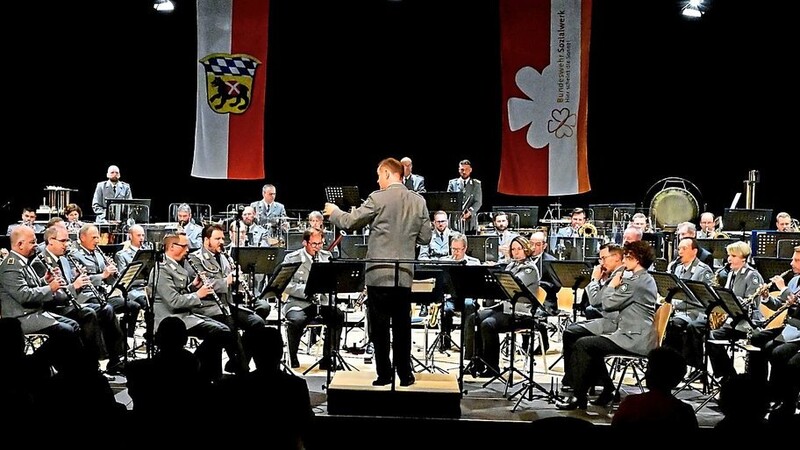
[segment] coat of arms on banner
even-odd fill
[[[207,101],[211,109],[220,114],[242,114],[247,110],[251,102],[253,82],[257,67],[262,63],[257,59],[247,54],[234,54],[215,53],[202,58],[199,62],[205,67]]]

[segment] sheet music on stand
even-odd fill
[[[724,208],[723,221],[726,229],[740,231],[744,233],[748,231],[767,229],[769,225],[772,215],[772,209],[738,209]]]
[[[720,302],[719,297],[711,286],[705,282],[694,280],[682,280],[684,285],[687,287],[694,297],[696,299],[700,302],[705,309],[707,313]]]
[[[281,247],[231,247],[231,258],[238,262],[244,273],[263,274],[267,274],[272,273],[275,268],[284,258],[285,249]]]
[[[716,286],[712,288],[720,300],[719,304],[732,320],[734,326],[738,331],[740,328],[739,323],[744,322],[754,329],[758,327],[750,320],[748,312],[742,305],[737,296],[728,288]]]
[[[131,262],[139,262],[143,263],[141,270],[135,280],[142,280],[147,281],[149,277],[150,272],[155,265],[156,250],[138,249]]]
[[[450,213],[462,213],[463,196],[463,192],[430,191],[426,192],[420,193],[426,201],[426,205],[430,213],[433,214],[437,211],[441,210]]]
[[[800,232],[779,232],[776,230],[755,230],[751,236],[751,246],[754,256],[779,257],[779,247],[788,246],[792,248],[796,245],[800,245]],[[791,253],[787,256],[791,257]],[[783,244],[785,242],[788,244]]]
[[[532,305],[531,312],[535,314],[536,310],[543,305],[541,303],[534,293],[529,290],[519,279],[509,272],[494,272],[493,275],[501,289],[503,290],[507,298],[518,302],[529,303]]]
[[[715,259],[725,259],[727,256],[727,252],[726,247],[735,242],[739,241],[739,239],[731,238],[718,238],[714,239],[696,239],[698,246],[707,250],[711,253]]]
[[[269,278],[269,282],[262,292],[261,297],[264,298],[276,298],[280,297],[288,285],[295,273],[302,263],[300,262],[296,262],[294,263],[283,263],[275,267],[273,274]]]
[[[585,287],[591,280],[591,267],[588,262],[580,261],[544,261],[543,264],[549,264],[552,268],[561,286],[570,288],[574,290]]]
[[[663,297],[665,302],[669,303],[673,300],[678,300],[699,307],[706,306],[697,300],[684,284],[682,280],[678,278],[675,274],[668,272],[648,271],[656,282],[659,295]]]
[[[117,296],[123,296],[127,295],[131,285],[137,278],[142,269],[142,268],[145,263],[141,261],[132,261],[126,268],[124,272],[118,277],[109,294],[108,297]]]
[[[357,207],[361,205],[361,201],[358,186],[333,186],[331,187],[325,187],[326,200],[327,202],[336,204],[339,208],[345,211],[349,211],[353,207]]]

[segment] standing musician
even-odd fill
[[[296,369],[300,366],[297,354],[301,338],[305,327],[315,319],[321,318],[326,326],[326,341],[323,347],[323,357],[319,364],[320,370],[327,370],[333,368],[331,360],[331,349],[339,347],[344,318],[344,313],[324,294],[317,297],[311,294],[306,294],[305,289],[313,262],[328,262],[333,254],[322,248],[324,244],[321,232],[314,228],[308,228],[303,233],[302,247],[285,255],[283,263],[301,263],[284,291],[288,296],[287,301],[283,307],[283,313],[287,323],[287,331],[288,345],[291,367]]]
[[[183,231],[189,239],[190,243],[190,248],[192,251],[200,248],[203,244],[203,226],[195,223],[192,219],[192,211],[190,205],[183,203],[177,207],[176,217],[178,224],[178,229]]]
[[[566,392],[572,392],[574,384],[572,373],[573,367],[571,361],[574,346],[578,339],[587,336],[597,336],[614,332],[617,328],[619,311],[605,311],[602,306],[605,291],[614,289],[609,286],[609,281],[615,277],[618,271],[624,273],[625,269],[623,262],[623,246],[613,243],[602,244],[599,253],[599,264],[593,268],[590,282],[585,288],[590,306],[596,311],[596,318],[570,324],[564,331],[562,337],[562,352],[564,363],[564,376],[562,380],[562,390]]]
[[[423,197],[405,187],[401,181],[403,171],[402,164],[394,158],[386,158],[379,163],[376,172],[380,189],[371,193],[363,204],[351,212],[343,212],[334,203],[326,203],[323,213],[330,217],[330,221],[339,228],[354,229],[370,225],[372,231],[367,245],[367,259],[415,259],[416,246],[428,243],[431,238],[430,214]],[[411,287],[415,265],[408,263],[384,262],[367,262],[365,272],[365,283],[369,300],[367,312],[371,328],[370,339],[374,346],[377,378],[372,385],[380,386],[392,384],[395,369],[400,379],[400,386],[411,386],[415,381],[411,365]],[[391,324],[394,368],[390,360],[390,322]]]
[[[462,205],[462,213],[458,216],[458,220],[453,221],[455,229],[465,234],[475,234],[477,231],[477,216],[482,206],[482,185],[480,181],[471,177],[472,167],[470,160],[465,159],[459,162],[459,178],[454,178],[449,180],[446,192],[463,192]],[[463,229],[460,228],[463,222]]]
[[[229,359],[227,367],[233,370],[242,367],[238,352],[237,339],[229,326],[201,313],[206,312],[214,316],[223,316],[219,308],[205,307],[201,298],[209,297],[214,290],[210,284],[206,284],[199,275],[192,279],[183,265],[183,261],[188,253],[189,242],[187,236],[171,234],[164,237],[164,262],[151,272],[150,285],[155,286],[153,307],[155,331],[157,332],[161,321],[168,316],[175,316],[182,320],[186,326],[188,335],[200,338],[202,342],[194,352],[200,362],[201,376],[210,381],[219,381],[222,376],[222,348],[226,349]]]
[[[787,285],[782,275],[775,275],[769,281],[778,291],[777,302],[780,306],[772,314],[776,316],[769,320],[783,320],[783,325],[754,332],[751,337],[751,344],[762,350],[750,353],[748,367],[752,379],[758,383],[767,384],[772,399],[778,402],[778,406],[770,416],[770,420],[788,420],[794,415],[800,390],[800,308],[797,301],[800,296],[800,246],[795,246],[791,263],[792,277]],[[785,309],[788,314],[782,319],[777,314]],[[767,380],[768,363],[772,367]],[[768,289],[764,289],[763,295],[768,295]]]
[[[412,173],[413,167],[412,161],[410,157],[403,157],[400,161],[404,168],[403,181],[404,185],[410,190],[420,193],[426,192],[424,176]]]
[[[263,199],[251,203],[250,206],[254,208],[256,222],[267,230],[272,235],[269,237],[276,237],[281,230],[279,226],[280,221],[286,216],[286,211],[284,205],[276,200],[276,187],[271,184],[265,184],[262,188],[262,193]]]
[[[731,266],[723,286],[732,290],[744,307],[750,309],[750,321],[757,322],[763,320],[763,316],[758,306],[760,290],[763,283],[763,277],[757,270],[748,264],[747,260],[751,253],[751,248],[746,242],[738,241],[727,245],[727,262]],[[709,318],[709,325],[712,330],[709,339],[716,340],[734,341],[746,337],[749,324],[743,322],[733,325],[729,316],[721,326],[717,322],[713,313]],[[706,349],[710,360],[715,377],[721,377],[726,380],[735,373],[733,362],[724,345],[712,345]]]
[[[34,256],[34,252],[37,242],[33,229],[23,226],[13,229],[10,236],[10,251],[0,264],[0,307],[3,317],[18,318],[24,334],[47,334],[49,339],[36,350],[37,355],[58,370],[62,370],[83,351],[79,336],[80,326],[76,321],[63,316],[46,311],[45,306],[56,301],[55,293],[63,288],[61,280],[48,272],[44,278],[38,276],[29,264]]]
[[[707,328],[707,315],[704,306],[687,301],[673,299],[674,314],[670,319],[663,344],[682,352],[687,364],[697,370],[703,367],[703,343]],[[700,281],[711,284],[715,275],[712,268],[707,264],[700,260],[697,240],[692,237],[684,237],[678,243],[678,259],[671,262],[667,267],[667,271],[674,274],[680,279]],[[679,224],[678,230],[682,229]]]
[[[266,313],[263,317],[251,309],[235,303],[230,293],[230,287],[233,283],[233,275],[234,267],[232,263],[224,253],[224,232],[221,225],[211,224],[203,228],[203,243],[202,247],[189,255],[188,260],[189,266],[187,270],[190,276],[197,275],[213,287],[214,293],[206,297],[201,297],[202,307],[192,309],[200,314],[226,324],[233,329],[240,328],[247,334],[253,329],[266,326],[264,318],[268,315],[271,308],[266,300],[259,300],[251,306],[261,309]],[[234,333],[239,347],[238,352],[241,356],[242,367],[234,367],[229,371],[237,372],[246,368],[249,364],[251,354],[248,348],[242,348],[238,333]],[[216,303],[216,299],[220,301],[221,305]]]
[[[117,165],[110,165],[107,171],[107,180],[98,182],[93,195],[92,208],[96,216],[96,222],[103,222],[106,218],[106,199],[133,199],[130,184],[120,180],[120,171]]]
[[[657,338],[653,325],[656,302],[658,294],[656,282],[646,269],[655,261],[655,252],[649,243],[641,241],[624,244],[623,263],[626,271],[633,273],[630,277],[624,279],[622,271],[616,271],[601,294],[604,312],[619,311],[615,331],[597,336],[582,337],[576,341],[570,361],[564,361],[571,366],[574,395],[563,402],[557,402],[557,408],[568,410],[579,408],[586,409],[588,402],[588,391],[599,378],[604,386],[602,393],[592,404],[606,406],[616,398],[617,393],[604,360],[605,356],[612,354],[623,354],[644,355],[657,346]]]
[[[45,309],[77,321],[81,328],[81,338],[84,348],[98,360],[107,358],[106,373],[113,375],[121,374],[124,370],[122,359],[125,349],[125,339],[118,320],[111,305],[92,302],[78,303],[78,292],[91,283],[90,277],[82,272],[73,276],[69,262],[64,256],[67,252],[69,237],[66,226],[61,222],[47,229],[44,234],[44,239],[47,243],[46,248],[32,265],[38,273],[44,274],[48,272],[57,275],[63,282],[62,288],[54,293],[57,301],[46,305]]]
[[[482,373],[478,373],[477,376],[494,376],[500,373],[499,364],[499,356],[500,346],[499,333],[527,327],[538,328],[542,336],[542,342],[547,343],[547,334],[546,325],[535,325],[531,310],[531,303],[537,299],[521,299],[514,304],[512,311],[510,301],[492,302],[487,301],[477,315],[478,327],[478,338],[476,342],[476,354],[482,358],[486,365]],[[540,276],[536,265],[531,256],[533,252],[528,239],[522,236],[516,236],[510,243],[511,262],[505,267],[505,271],[511,273],[518,279],[534,294],[538,291]]]
[[[115,314],[124,313],[124,324],[127,337],[133,338],[139,314],[142,308],[141,303],[128,301],[118,292],[109,292],[118,278],[119,274],[115,263],[98,248],[100,237],[98,229],[94,224],[88,223],[83,226],[79,233],[79,239],[80,245],[65,255],[71,266],[63,271],[70,276],[83,272],[88,274],[92,282],[91,287],[87,286],[79,291],[78,302],[83,303],[89,302],[102,304],[107,303],[113,307]]]

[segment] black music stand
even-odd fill
[[[348,212],[351,208],[361,206],[361,201],[358,186],[335,186],[333,187],[325,187],[326,201],[337,205],[341,209]]]
[[[426,192],[420,193],[426,201],[426,205],[430,213],[433,214],[437,211],[443,211],[449,213],[462,213],[461,206],[463,202],[463,192],[428,191],[430,192]]]
[[[543,261],[543,264],[549,264],[559,283],[563,287],[570,287],[573,291],[573,322],[577,321],[577,310],[579,305],[579,301],[577,295],[577,289],[586,287],[591,280],[591,268],[590,264],[584,261],[552,261]]]
[[[511,411],[515,411],[523,399],[531,401],[537,398],[546,398],[551,403],[555,402],[556,396],[552,389],[548,391],[534,380],[534,369],[535,363],[534,354],[534,345],[536,330],[536,310],[543,306],[532,291],[512,274],[507,272],[494,272],[494,276],[501,288],[511,301],[512,307],[512,334],[515,330],[516,316],[513,306],[522,299],[531,304],[532,323],[528,349],[529,365],[527,376],[514,367],[515,344],[516,339],[512,337],[510,351],[509,377],[505,390],[514,385],[513,378],[513,373],[516,369],[526,380],[518,391],[509,396],[509,400],[513,399],[516,395],[521,394],[519,399]],[[534,395],[533,388],[539,389],[543,394]]]
[[[285,249],[281,247],[237,247],[235,246],[231,248],[231,258],[237,262],[237,267],[232,268],[234,271],[234,282],[232,288],[232,292],[237,293],[239,280],[238,273],[238,267],[248,274],[253,284],[252,298],[258,298],[263,297],[263,293],[257,296],[255,278],[256,274],[265,275],[272,273],[284,258]],[[241,302],[234,301],[235,305]]]
[[[769,224],[772,216],[772,209],[737,209],[725,208],[722,221],[728,229],[741,231],[743,240],[747,231],[752,230],[760,230],[769,228]]]
[[[416,359],[412,353],[411,357],[415,367],[420,366],[425,370],[431,373],[438,371],[441,373],[448,373],[448,371],[437,366],[435,362],[435,353],[438,345],[443,342],[445,338],[441,330],[441,326],[442,322],[441,318],[444,314],[445,304],[444,274],[442,270],[431,269],[427,268],[415,268],[414,273],[414,281],[420,281],[432,279],[433,283],[432,289],[428,290],[417,287],[412,283],[412,289],[411,298],[413,303],[429,305],[432,303],[441,303],[438,314],[441,314],[439,321],[440,327],[440,331],[431,345],[428,341],[428,326],[426,317],[425,330],[425,352],[424,363]]]
[[[132,285],[138,277],[146,262],[140,261],[132,261],[120,275],[105,298],[118,294],[122,296],[126,312],[127,314],[128,298],[127,294]],[[127,336],[127,320],[122,320],[121,329],[123,336]],[[125,364],[127,364],[128,358],[128,352],[126,349],[123,354],[123,360]],[[151,347],[153,345],[148,345],[148,352]]]
[[[278,326],[281,327],[281,306],[279,300],[295,273],[302,263],[297,261],[296,263],[282,263],[276,266],[269,279],[268,283],[264,288],[260,296],[267,299],[275,297],[278,319]],[[281,363],[286,373],[292,373],[291,369],[286,364],[284,358]]]
[[[358,234],[360,235],[343,235],[339,245],[340,258],[351,259],[362,259],[366,258],[368,246],[368,235]]]
[[[328,307],[337,308],[337,293],[363,292],[364,284],[365,263],[355,261],[330,261],[328,262],[314,262],[310,271],[305,290],[305,295],[324,294],[329,296]],[[358,369],[346,362],[339,352],[340,343],[334,343],[329,329],[325,344],[329,346],[330,352],[330,359],[327,374],[326,383],[323,388],[327,387],[330,383],[331,375],[331,369],[341,364],[344,369],[349,370]],[[306,373],[321,362],[321,358],[307,369]],[[325,327],[330,327],[330,323],[326,323]]]
[[[697,239],[698,246],[709,251],[715,259],[720,259],[724,260],[727,256],[727,246],[735,242],[739,241],[739,239],[731,238],[717,238],[715,239]]]
[[[577,312],[580,302],[578,298],[577,290],[586,287],[591,280],[591,265],[584,261],[561,261],[552,260],[548,261],[543,261],[543,265],[550,265],[553,274],[562,287],[568,287],[572,289],[573,293],[572,318],[566,318],[564,325],[565,329],[568,324],[577,322]],[[563,357],[563,353],[550,365],[549,370],[552,370]]]
[[[765,279],[769,280],[772,276],[780,274],[789,269],[791,265],[791,258],[756,257],[753,257],[753,265],[760,274],[763,274]],[[788,275],[790,280],[794,275],[790,272]]]
[[[463,316],[464,302],[465,298],[482,299],[499,299],[504,298],[505,294],[498,284],[491,267],[483,266],[453,265],[455,266],[442,266],[449,270],[445,270],[445,291],[451,295],[456,307],[462,309],[461,334],[460,338],[462,349],[464,348],[464,327],[466,321]],[[459,386],[463,394],[468,393],[463,388],[463,373],[474,368],[478,364],[488,367],[486,361],[474,353],[468,365],[464,366],[463,350],[459,358]]]
[[[501,211],[510,214],[516,213],[518,216],[517,232],[520,229],[531,229],[537,227],[538,223],[538,216],[539,206],[493,206],[492,209],[495,213]]]
[[[751,245],[754,256],[779,257],[791,257],[793,253],[793,247],[800,244],[800,232],[780,232],[776,230],[756,230],[751,237]],[[785,256],[780,255],[782,248]]]
[[[467,255],[477,258],[482,262],[497,262],[499,259],[499,236],[483,235],[467,235]]]
[[[649,271],[648,273],[653,277],[657,286],[658,294],[663,297],[665,303],[672,303],[673,299],[690,304],[697,307],[705,307],[705,305],[695,298],[682,282],[684,281],[680,279],[674,274],[669,272]]]

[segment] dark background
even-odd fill
[[[459,159],[471,159],[474,177],[483,181],[485,210],[492,205],[539,205],[542,214],[555,197],[513,197],[496,193],[499,166],[501,117],[498,0],[330,0],[324,1],[272,0],[269,36],[265,158],[266,181],[201,180],[190,177],[193,150],[196,88],[195,7],[191,0],[176,0],[177,8],[170,16],[154,12],[151,0],[104,2],[100,10],[90,11],[72,2],[23,6],[37,10],[11,11],[6,19],[26,31],[7,36],[5,106],[7,144],[6,171],[0,191],[1,213],[6,223],[18,220],[22,206],[39,206],[47,184],[78,189],[71,195],[90,216],[92,191],[110,163],[118,165],[136,198],[152,198],[152,221],[165,220],[170,202],[210,203],[216,212],[230,203],[257,201],[264,181],[277,185],[277,199],[291,209],[322,209],[325,185],[359,185],[362,198],[377,187],[374,167],[384,156],[410,156],[430,191],[445,190],[448,179],[456,177]],[[797,170],[795,146],[790,142],[796,85],[788,68],[796,54],[795,14],[749,1],[713,0],[702,20],[685,20],[677,0],[626,1],[594,0],[591,34],[588,133],[590,193],[559,198],[565,208],[595,203],[634,202],[649,208],[648,191],[666,177],[684,178],[698,187],[700,208],[720,213],[742,189],[749,170],[760,170],[755,206],[800,215],[795,198]]]

